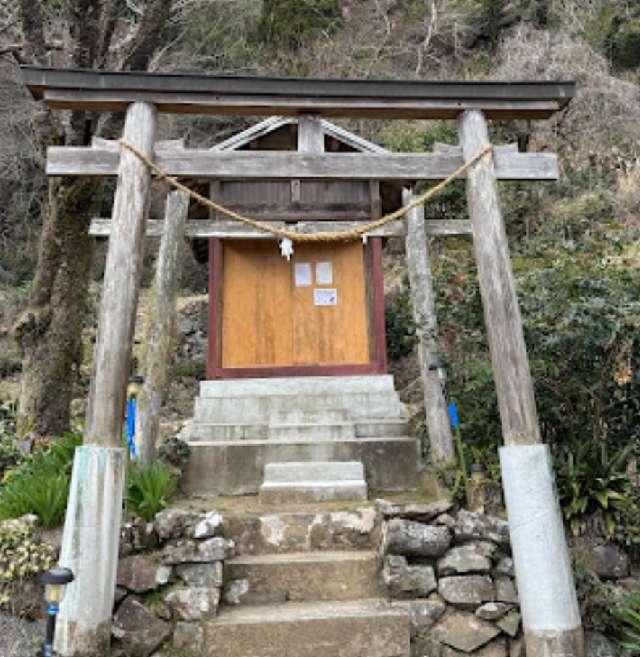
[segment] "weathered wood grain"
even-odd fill
[[[413,314],[418,342],[418,353],[425,408],[425,417],[432,463],[440,465],[454,461],[455,453],[447,406],[437,371],[429,368],[435,365],[442,365],[442,355],[438,340],[438,332],[433,282],[427,236],[425,231],[424,206],[418,206],[409,212],[406,219],[407,233],[405,243],[405,249]],[[408,190],[403,190],[403,203],[408,205],[413,199],[413,194]]]
[[[471,168],[466,182],[469,211],[473,228],[474,246],[486,328],[490,349],[504,440],[507,445],[526,444],[541,442],[533,388],[505,227],[500,207],[493,156],[487,155]],[[459,134],[465,160],[470,159],[489,144],[486,119],[480,111],[468,111],[463,113],[459,121]]]
[[[215,220],[191,220],[186,222],[185,235],[189,238],[256,239],[277,239],[272,235],[232,220],[219,221]],[[294,230],[302,234],[329,231],[333,232],[347,230],[362,224],[362,222],[326,222],[302,222],[298,224],[285,224],[285,222],[270,222],[272,226],[281,228],[286,226],[290,230]],[[471,222],[462,220],[426,220],[425,225],[426,234],[431,236],[466,235],[472,234]],[[366,233],[367,237],[403,237],[406,233],[405,220],[400,219]],[[96,218],[91,221],[90,234],[96,237],[109,237],[111,232],[111,220],[104,218]],[[147,220],[146,237],[161,237],[163,230],[163,220]]]
[[[112,233],[106,260],[103,289],[94,357],[85,432],[85,442],[114,447],[122,446],[122,425],[129,368],[143,252],[146,219],[148,210],[150,175],[146,166],[132,153],[125,153],[120,157],[118,180],[114,201],[111,228]],[[145,103],[133,103],[127,111],[123,136],[144,153],[152,155],[156,129],[156,108]]]
[[[144,375],[145,381],[142,394],[139,400],[136,422],[136,441],[138,449],[138,457],[141,463],[148,464],[154,460],[159,432],[160,411],[162,403],[167,393],[174,360],[176,342],[177,320],[176,301],[180,270],[179,252],[180,244],[184,237],[184,230],[189,204],[189,196],[182,192],[174,191],[167,195],[164,220],[154,282],[151,292],[148,314],[150,325],[148,329],[145,342]]]
[[[323,179],[354,180],[439,180],[447,177],[462,165],[462,158],[458,152],[420,154],[329,153],[325,154],[265,151],[216,151],[197,149],[177,149],[173,151],[158,149],[154,162],[169,175],[210,179]],[[57,147],[48,148],[46,174],[52,176],[68,175],[99,176],[116,175],[118,168],[119,154],[109,148]],[[496,176],[502,180],[554,180],[558,178],[557,156],[551,153],[515,153],[508,149],[497,149],[495,156]]]

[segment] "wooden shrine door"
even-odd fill
[[[293,256],[289,262],[280,255],[274,241],[255,241],[224,242],[222,302],[222,367],[249,367],[346,364],[360,364],[369,362],[369,352],[365,289],[363,247],[360,242],[342,245],[308,244],[297,245]]]
[[[218,333],[214,346],[218,362],[209,367],[209,377],[372,373],[380,371],[375,333],[377,326],[373,310],[370,256],[361,241],[345,244],[311,243],[297,244],[290,262],[282,257],[274,240],[225,240],[218,245],[218,269],[216,321],[210,328]]]

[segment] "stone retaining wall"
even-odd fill
[[[382,579],[393,604],[406,607],[411,619],[412,657],[455,657],[469,655],[480,657],[524,657],[520,615],[509,542],[508,523],[499,518],[463,510],[450,514],[452,505],[446,501],[429,504],[394,504],[379,499],[375,505],[384,518],[380,550],[382,558]]]

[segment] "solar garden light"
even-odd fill
[[[46,633],[44,648],[44,657],[53,657],[53,647],[55,631],[56,617],[59,611],[59,606],[64,594],[64,590],[66,585],[74,580],[73,572],[67,568],[59,567],[48,570],[41,575],[40,580],[45,586],[45,599],[47,603],[47,612],[48,616],[47,620]]]
[[[134,375],[129,378],[129,382],[127,388],[127,399],[133,399],[137,398],[141,394],[144,381],[144,377],[139,375]]]

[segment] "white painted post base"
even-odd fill
[[[584,653],[582,627],[562,518],[558,502],[550,453],[546,445],[537,444],[501,447],[500,454],[503,486],[508,516],[514,563],[527,649],[527,657],[582,657]]]
[[[72,569],[75,576],[74,582],[67,586],[56,625],[55,650],[65,657],[101,657],[109,653],[112,611],[114,598],[122,507],[125,461],[125,449],[84,444],[76,449],[59,565]]]

